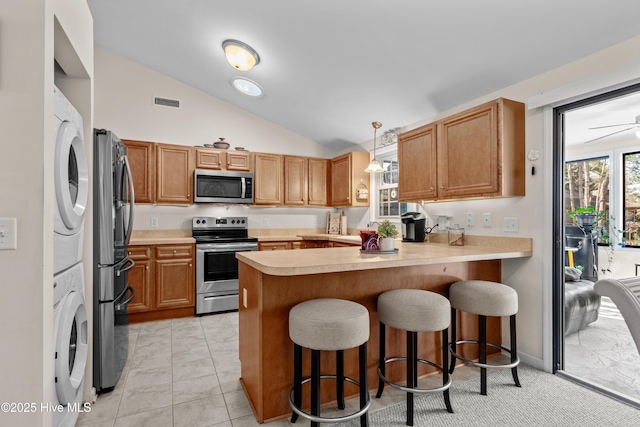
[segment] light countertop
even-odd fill
[[[375,269],[420,265],[504,259],[528,257],[532,256],[532,240],[528,238],[487,237],[478,239],[465,246],[450,246],[445,243],[405,243],[396,238],[395,245],[399,252],[395,254],[362,254],[359,247],[324,248],[290,251],[276,251],[242,252],[235,254],[238,259],[265,274],[280,276],[289,276]]]

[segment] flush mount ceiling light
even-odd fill
[[[368,166],[364,171],[370,173],[376,173],[384,171],[382,167],[376,157],[376,136],[377,130],[383,125],[379,122],[371,122],[374,129],[374,137],[373,141],[374,145],[374,149],[373,158]]]
[[[240,41],[231,39],[227,39],[222,44],[223,50],[224,50],[227,62],[234,68],[241,71],[248,71],[260,62],[259,56],[255,50],[248,45]]]
[[[262,90],[260,86],[254,82],[250,80],[243,78],[234,78],[232,81],[232,85],[238,90],[243,93],[249,96],[257,97],[262,94]]]

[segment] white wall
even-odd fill
[[[508,260],[503,262],[503,281],[517,290],[519,297],[518,330],[518,349],[525,362],[551,370],[551,261],[552,241],[551,237],[552,213],[552,141],[550,109],[543,103],[535,108],[529,108],[526,112],[526,150],[537,149],[542,153],[541,159],[536,162],[536,175],[530,175],[531,162],[527,161],[526,196],[500,199],[432,203],[423,205],[433,224],[438,215],[448,215],[452,217],[451,223],[465,224],[466,212],[475,213],[475,226],[466,230],[467,234],[531,237],[533,241],[533,255],[530,259]],[[640,38],[636,37],[599,53],[490,94],[413,124],[394,124],[407,131],[498,97],[504,97],[528,104],[533,99],[540,104],[540,94],[553,93],[546,98],[553,101],[555,106],[605,91],[608,86],[632,83],[640,77],[640,67],[637,74],[633,73],[640,60]],[[517,233],[502,232],[503,217],[514,217],[519,219],[519,229]],[[488,228],[480,226],[480,217],[484,212],[492,213],[492,226]]]
[[[1,19],[0,32],[0,113],[4,119],[0,123],[2,153],[0,157],[0,216],[17,218],[17,250],[0,251],[0,300],[4,302],[0,315],[0,342],[2,346],[0,353],[0,402],[51,402],[53,394],[53,192],[53,95],[54,75],[55,15],[67,34],[89,76],[91,72],[93,41],[91,16],[85,0],[26,0],[20,1],[0,0]],[[51,414],[39,411],[32,413],[8,414],[0,413],[0,425],[51,426]],[[90,102],[82,105],[81,113],[86,114],[85,122],[90,129]],[[90,96],[85,84],[85,100]]]

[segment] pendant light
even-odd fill
[[[377,130],[383,125],[379,122],[373,121],[372,125],[374,129],[374,134],[373,145],[374,143],[373,157],[368,166],[365,170],[365,172],[372,173],[378,173],[383,171],[383,169],[376,157],[376,136]]]

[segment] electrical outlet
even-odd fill
[[[503,230],[506,232],[518,232],[518,218],[504,218],[503,223]]]
[[[317,217],[313,216],[315,217],[312,217],[312,227],[317,227]]]
[[[150,220],[150,224],[151,228],[157,228],[158,226],[158,218],[152,217]]]
[[[466,226],[469,227],[473,227],[474,225],[474,213],[467,213],[466,218]]]
[[[483,227],[491,227],[491,213],[483,213],[483,216],[482,221]]]
[[[263,218],[263,227],[265,228],[269,227],[269,219],[267,218]]]

